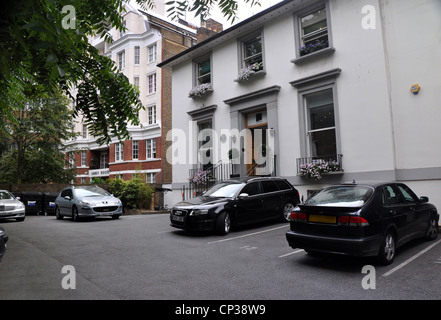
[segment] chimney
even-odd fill
[[[210,18],[201,22],[201,27],[197,29],[197,42],[199,43],[213,36],[218,33],[222,32],[223,30],[223,25],[220,23]]]

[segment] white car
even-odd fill
[[[16,221],[25,221],[25,205],[14,196],[13,194],[6,190],[0,190],[0,219],[16,219]]]

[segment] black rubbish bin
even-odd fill
[[[43,194],[43,199],[42,212],[46,215],[54,215],[55,213],[55,200],[57,197],[59,193],[53,192],[46,192],[44,193]]]
[[[25,205],[26,215],[39,215],[42,210],[43,195],[41,192],[29,191],[23,191],[21,194],[21,200],[24,204]]]

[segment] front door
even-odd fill
[[[263,110],[258,111],[247,114],[246,121],[246,127],[251,133],[250,137],[251,141],[246,141],[246,149],[247,155],[245,156],[246,162],[247,176],[255,176],[258,171],[257,168],[262,165],[265,166],[266,148],[266,133],[268,128],[266,112],[267,111]]]

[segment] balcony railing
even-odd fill
[[[298,158],[296,162],[297,162],[297,175],[308,175],[309,171],[313,170],[313,168],[318,168],[315,170],[322,170],[322,173],[341,172],[343,171],[342,160],[343,155],[339,154],[335,155],[331,155],[312,157]]]

